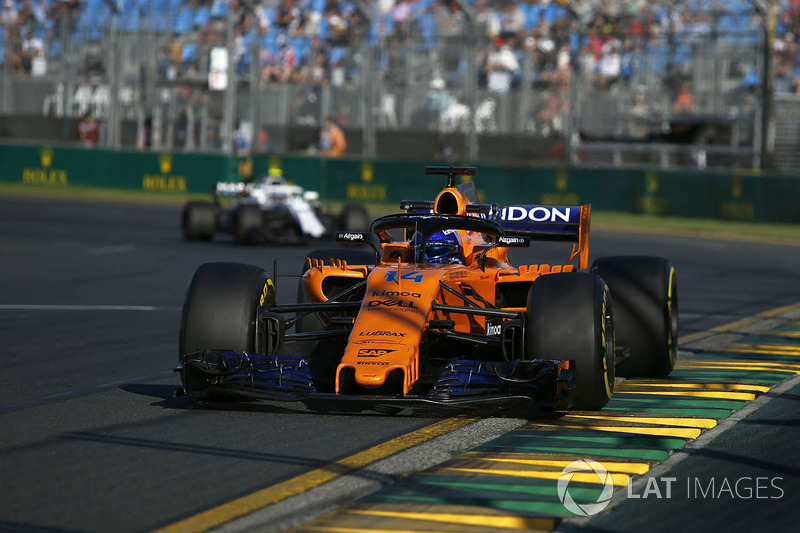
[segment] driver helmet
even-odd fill
[[[459,263],[463,262],[464,256],[460,236],[456,230],[444,230],[432,234],[421,248],[422,256],[421,261],[428,263]],[[414,239],[414,243],[417,247],[421,238],[417,232]]]

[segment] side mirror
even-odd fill
[[[319,193],[316,191],[305,191],[303,194],[303,198],[308,202],[314,202],[319,200]]]

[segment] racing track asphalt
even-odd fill
[[[433,416],[323,415],[292,406],[254,404],[204,410],[171,395],[179,380],[170,371],[176,360],[177,335],[183,292],[193,271],[201,262],[221,260],[259,264],[272,271],[273,258],[278,255],[281,273],[295,273],[309,248],[238,247],[222,238],[212,243],[183,243],[179,236],[178,207],[93,201],[0,196],[0,455],[0,531],[145,531],[164,526],[318,468],[444,419]],[[800,300],[800,247],[676,237],[595,232],[591,239],[592,257],[617,254],[644,254],[669,256],[678,271],[682,336],[695,333]],[[518,263],[563,262],[567,251],[550,244],[514,253]],[[279,301],[292,301],[296,279],[277,279]],[[788,431],[773,438],[794,438]]]

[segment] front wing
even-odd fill
[[[457,360],[449,361],[432,387],[426,393],[393,396],[360,394],[341,394],[318,392],[311,367],[306,359],[296,356],[267,356],[229,351],[208,350],[184,355],[175,371],[180,372],[184,385],[183,392],[189,396],[204,398],[218,395],[286,402],[321,400],[328,402],[359,404],[365,407],[379,405],[391,405],[403,408],[432,406],[467,407],[493,406],[521,402],[532,402],[539,406],[550,408],[564,408],[570,405],[570,393],[575,387],[575,374],[564,362],[549,360],[527,360],[495,362]]]

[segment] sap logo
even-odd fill
[[[510,206],[503,209],[501,213],[501,219],[510,222],[524,220],[538,222],[555,222],[559,220],[566,222],[570,222],[572,208],[568,207],[522,206]]]
[[[420,298],[421,294],[417,292],[410,292],[402,291],[404,292],[394,291],[389,291],[386,290],[382,291],[373,291],[372,296],[400,296],[407,297]]]
[[[411,281],[415,283],[420,283],[423,281],[424,275],[423,273],[415,271],[405,273],[401,275],[398,281],[398,272],[395,270],[386,272],[385,282],[395,282],[399,283],[399,280]]]
[[[385,331],[374,331],[370,332],[363,332],[359,333],[359,336],[378,336],[399,337],[405,337],[406,334],[401,332]]]
[[[368,308],[385,307],[389,308],[393,308],[416,309],[413,301],[408,301],[392,299],[386,300],[370,300],[368,303]]]
[[[359,357],[379,357],[387,355],[397,350],[384,349],[372,348],[359,348],[357,355]]]
[[[486,332],[486,336],[499,336],[501,333],[502,328],[500,324],[496,325],[491,325],[487,327]]]

